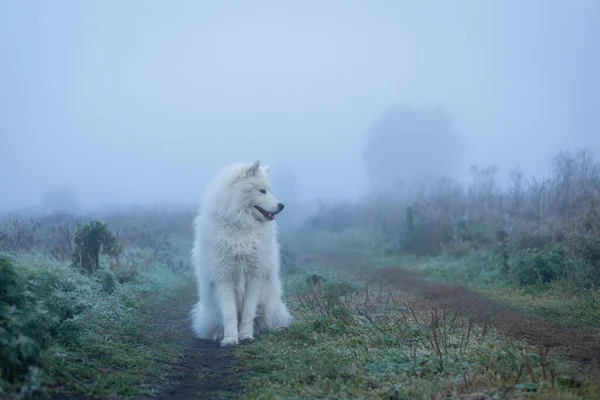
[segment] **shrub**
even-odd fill
[[[50,340],[52,329],[52,321],[49,317],[46,309],[35,301],[35,297],[25,290],[24,277],[19,274],[11,260],[6,257],[0,256],[0,376],[0,393],[16,388],[28,381],[39,376],[39,367],[43,350]]]
[[[49,265],[39,264],[33,261],[25,264],[16,263],[6,257],[0,256],[0,392],[17,393],[30,397],[44,386],[52,382],[49,376],[49,366],[55,361],[57,346],[81,347],[82,332],[89,327],[84,318],[100,301],[100,284],[96,284],[91,278],[75,272],[67,265],[55,263]]]
[[[583,273],[589,277],[584,284],[588,286],[592,284],[596,285],[600,284],[600,208],[595,197],[590,205],[585,208],[573,218],[570,219],[563,227],[563,237],[566,247],[575,257],[579,258],[584,265],[583,269],[588,271],[578,271]]]
[[[103,269],[99,271],[98,278],[100,282],[101,286],[103,292],[110,295],[117,289],[118,280],[114,273],[109,269]]]
[[[500,245],[497,251],[499,254],[501,259],[500,270],[501,275],[506,275],[510,272],[509,261],[509,256],[508,243],[510,239],[509,234],[503,229],[497,230],[497,239]]]
[[[448,242],[448,237],[449,229],[447,221],[439,219],[434,220],[429,216],[424,216],[412,206],[408,206],[405,211],[406,225],[406,229],[400,233],[399,240],[399,245],[402,250],[410,254],[423,255],[437,255],[441,252],[443,244]]]
[[[132,254],[126,254],[122,257],[118,254],[109,262],[110,270],[115,278],[120,283],[125,283],[134,281],[141,271],[147,270],[154,261],[157,261],[154,254],[146,252],[136,252]],[[167,261],[165,265],[172,266]]]
[[[555,280],[565,278],[565,274],[569,261],[567,254],[563,247],[557,245],[547,249],[526,249],[517,253],[514,263],[511,268],[514,278],[519,284],[526,285],[541,283],[546,283]]]
[[[92,221],[82,227],[78,226],[75,236],[75,251],[73,257],[73,264],[83,271],[88,273],[92,273],[99,267],[99,255],[101,251],[108,255],[117,255],[121,250],[116,238],[109,230],[106,222]]]
[[[552,242],[552,238],[549,233],[529,232],[525,232],[516,237],[514,244],[514,247],[517,251],[527,249],[542,249],[548,246]]]

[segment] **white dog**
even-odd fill
[[[254,338],[255,333],[288,326],[292,318],[282,299],[282,292],[279,275],[280,265],[275,217],[285,206],[273,196],[267,174],[270,166],[260,167],[259,159],[250,164],[236,164],[223,169],[208,187],[200,211],[195,220],[195,243],[192,252],[200,299],[192,311],[192,328],[199,338],[221,340],[221,346],[237,345],[241,340]]]

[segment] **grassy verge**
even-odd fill
[[[600,289],[587,289],[581,290],[564,282],[555,282],[540,286],[526,288],[506,287],[481,290],[487,296],[518,308],[546,317],[555,318],[568,325],[576,327],[600,327]]]
[[[433,281],[461,285],[524,311],[559,320],[563,323],[576,327],[600,327],[600,288],[582,288],[572,282],[561,280],[529,285],[518,285],[500,275],[495,260],[488,254],[480,253],[459,259],[441,257],[411,262],[404,265],[406,267]]]
[[[592,286],[584,287],[573,280],[559,279],[543,283],[519,284],[515,275],[504,276],[500,273],[501,255],[490,251],[469,251],[459,256],[444,255],[427,257],[416,257],[399,250],[393,239],[376,232],[356,230],[350,230],[337,233],[325,232],[317,232],[295,238],[298,254],[306,254],[298,260],[303,269],[314,270],[326,268],[338,271],[347,276],[353,272],[369,275],[376,267],[399,266],[410,270],[431,281],[463,286],[527,312],[559,320],[563,323],[576,327],[600,326],[600,287]],[[576,269],[577,262],[570,264],[567,258],[567,268]]]
[[[133,395],[154,394],[166,383],[164,376],[169,367],[167,363],[178,357],[181,344],[178,340],[180,327],[164,322],[176,312],[180,312],[181,297],[191,294],[187,273],[168,269],[158,261],[145,264],[143,269],[121,281],[107,265],[90,275],[82,274],[66,263],[51,260],[34,251],[3,259],[2,278],[10,277],[0,294],[3,318],[0,334],[3,361],[0,396],[12,398],[35,398],[60,393],[73,393],[103,398],[110,398]]]
[[[520,398],[524,397],[573,399],[600,395],[598,387],[577,378],[576,367],[559,359],[550,357],[544,352],[503,336],[490,327],[476,324],[460,315],[442,308],[431,308],[400,293],[363,290],[358,283],[320,282],[313,286],[306,277],[299,275],[291,280],[288,297],[297,320],[286,332],[266,335],[254,343],[237,348],[238,368],[245,371],[248,398],[467,398]]]

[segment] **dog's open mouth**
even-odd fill
[[[269,212],[265,210],[259,206],[255,206],[256,209],[260,211],[263,216],[269,220],[275,220],[276,218],[274,213],[270,212]]]

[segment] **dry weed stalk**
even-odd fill
[[[500,399],[503,399],[507,397],[510,392],[514,389],[519,382],[521,378],[525,365],[526,364],[522,364],[515,379],[513,384],[504,392]]]
[[[469,341],[473,325],[473,320],[471,317],[468,321],[468,324],[466,334],[464,331],[461,337],[461,342],[459,351],[459,355],[462,357],[464,354],[467,348]]]

